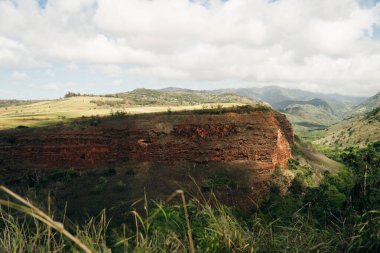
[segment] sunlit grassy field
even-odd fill
[[[226,107],[241,105],[241,103],[223,103],[205,104],[178,106],[133,106],[119,103],[123,101],[121,98],[93,96],[81,96],[77,97],[73,97],[56,100],[52,100],[17,106],[4,107],[0,107],[0,129],[14,128],[21,125],[26,126],[41,126],[57,122],[61,122],[84,116],[93,116],[97,115],[101,116],[110,115],[112,112],[121,111],[132,114],[151,113],[169,111],[190,110],[215,107],[219,105]],[[93,101],[115,102],[114,106],[106,105],[99,105]]]

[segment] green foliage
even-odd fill
[[[234,212],[232,208],[224,206],[217,202],[212,205],[208,203],[194,199],[186,203],[190,219],[190,228],[195,247],[197,252],[320,252],[377,252],[380,248],[380,212],[366,212],[362,214],[351,214],[344,219],[337,216],[326,221],[326,216],[315,216],[313,209],[319,204],[325,203],[330,208],[332,203],[338,210],[342,201],[338,198],[338,205],[334,204],[337,198],[331,198],[329,193],[327,200],[316,198],[316,205],[311,205],[299,196],[287,195],[283,197],[271,193],[260,209],[250,215],[241,216]],[[62,220],[63,224],[84,244],[95,252],[189,252],[189,240],[187,232],[186,219],[183,205],[175,202],[166,204],[158,203],[153,203],[153,209],[149,210],[149,205],[145,205],[145,215],[135,212],[131,214],[132,221],[125,224],[109,226],[104,212],[98,217],[91,218],[88,222],[72,226],[70,221],[66,219]],[[59,233],[50,230],[40,222],[32,218],[22,217],[18,218],[4,209],[0,209],[0,250],[7,252],[45,252],[49,249],[53,252],[77,252],[77,248]],[[333,196],[339,187],[333,190]]]
[[[137,105],[192,105],[210,103],[245,103],[252,101],[236,94],[226,93],[211,92],[193,91],[188,90],[178,91],[166,91],[146,89],[137,89],[130,92],[116,94],[110,96],[120,98],[127,102]]]
[[[220,105],[216,106],[218,107],[206,108],[198,110],[193,110],[192,113],[199,114],[222,114],[232,112],[241,114],[259,111],[263,111],[264,112],[273,110],[270,107],[259,105],[254,106],[250,105],[237,106],[227,107],[225,108]]]
[[[108,181],[105,177],[101,176],[98,180],[98,182],[95,186],[91,188],[90,192],[93,193],[99,193],[104,191],[106,186],[108,182]]]
[[[203,188],[205,190],[209,189],[212,190],[217,190],[215,191],[222,190],[232,189],[236,188],[236,186],[231,180],[229,176],[222,173],[216,173],[208,178],[202,183],[204,183]]]
[[[64,96],[64,98],[67,98],[80,96],[82,95],[80,93],[70,92],[71,91],[67,92]]]
[[[295,155],[300,155],[301,153],[301,152],[298,146],[296,145],[294,145],[291,147],[292,153],[295,157]]]
[[[118,110],[114,112],[113,110],[111,113],[111,118],[118,118],[116,119],[124,118],[128,116],[127,112]]]
[[[101,122],[101,118],[98,116],[91,116],[88,120],[89,125],[92,126],[98,126]]]
[[[380,208],[380,191],[378,186],[380,185],[380,141],[373,143],[364,148],[352,147],[344,148],[346,149],[323,150],[326,154],[326,155],[344,163],[349,168],[351,175],[351,179],[354,180],[352,190],[353,205],[354,203],[357,208],[370,210],[371,208]]]
[[[307,189],[307,185],[305,177],[301,174],[296,174],[295,178],[293,180],[291,185],[288,190],[289,190],[289,192],[296,196],[302,195],[306,190]]]
[[[115,168],[114,167],[110,167],[106,169],[105,169],[102,174],[102,175],[107,177],[115,175],[117,172]]]
[[[119,181],[115,184],[114,188],[115,190],[121,192],[126,190],[127,188],[126,182],[125,184],[123,181]]]

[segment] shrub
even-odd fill
[[[236,186],[234,182],[226,175],[221,173],[216,173],[204,181],[204,189],[218,190],[231,189],[236,188]]]
[[[297,174],[293,180],[291,185],[288,190],[293,194],[295,195],[299,195],[303,194],[306,190],[307,187],[304,176],[300,175],[302,174]]]
[[[119,181],[115,184],[114,188],[115,190],[121,192],[126,190],[127,188],[126,182],[125,184],[123,181]]]
[[[114,167],[110,167],[110,168],[105,169],[102,174],[104,175],[102,176],[112,176],[116,174],[117,172],[115,168]]]
[[[101,120],[99,116],[91,116],[88,120],[89,125],[92,126],[98,126],[101,122]]]
[[[78,93],[71,92],[70,91],[68,92],[64,95],[64,98],[68,98],[72,97],[81,96],[81,95],[82,94]]]
[[[103,176],[99,178],[97,184],[93,187],[91,188],[90,192],[93,193],[99,193],[104,191],[108,182],[108,180],[104,177]]]
[[[127,112],[123,111],[119,111],[120,110],[113,112],[112,110],[111,114],[111,117],[114,118],[123,118],[127,116]]]

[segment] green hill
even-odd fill
[[[181,90],[170,89],[163,90],[141,89],[137,89],[130,92],[120,93],[113,95],[118,98],[121,98],[128,103],[134,105],[192,105],[208,103],[252,103],[252,100],[233,93],[221,93],[201,91]]]
[[[380,140],[380,107],[378,107],[373,110],[365,114],[355,115],[340,122],[336,124],[331,126],[327,131],[324,138],[317,140],[316,143],[325,145],[337,147],[358,146],[365,146],[366,144],[375,142]]]
[[[365,101],[354,108],[353,109],[352,115],[357,115],[367,113],[379,107],[380,107],[380,92],[375,95],[369,98]]]
[[[283,111],[294,126],[296,130],[317,129],[324,129],[333,124],[339,121],[338,117],[332,114],[320,107],[315,106],[308,104],[303,105],[295,104],[296,105],[291,105],[287,107]]]
[[[288,107],[290,106],[299,105],[309,105],[320,108],[321,109],[327,112],[332,115],[334,114],[334,112],[330,105],[325,101],[321,99],[316,99],[318,98],[310,100],[303,101],[291,100],[287,100],[277,103],[276,102],[273,106],[276,108],[284,110]]]

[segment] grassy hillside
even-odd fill
[[[242,105],[242,103],[202,103],[191,105],[167,105],[154,104],[149,106],[140,106],[133,104],[126,103],[123,98],[113,97],[87,96],[74,96],[68,98],[46,101],[23,105],[4,107],[0,107],[0,129],[11,128],[16,127],[21,125],[26,126],[39,126],[52,123],[63,122],[72,119],[84,116],[93,116],[97,115],[101,116],[106,115],[110,115],[112,112],[121,111],[132,114],[147,113],[162,112],[170,110],[173,111],[198,109],[216,107],[219,105],[225,107],[236,105]]]
[[[254,104],[252,100],[235,94],[204,92],[200,91],[180,90],[165,91],[146,89],[138,89],[128,92],[101,96],[81,94],[71,92],[67,93],[63,99],[40,101],[0,100],[0,129],[16,127],[21,125],[26,126],[38,126],[58,122],[62,122],[67,120],[84,116],[109,115],[113,112],[117,111],[121,111],[132,114],[161,112],[169,110],[173,111],[186,110],[190,110],[222,106],[227,107],[235,105]]]
[[[252,100],[248,99],[232,93],[224,93],[204,92],[200,91],[180,90],[169,89],[163,90],[137,89],[131,92],[121,93],[113,95],[118,98],[121,98],[127,103],[135,105],[171,105],[175,106],[182,105],[193,105],[209,103],[252,103]]]
[[[292,105],[287,107],[284,111],[288,117],[289,120],[294,124],[296,129],[298,128],[300,129],[304,128],[315,129],[323,129],[334,123],[336,123],[339,119],[322,108],[307,104],[303,105]]]
[[[379,107],[380,107],[380,92],[375,95],[371,97],[365,101],[354,108],[351,114],[352,115],[358,115],[367,113]]]
[[[288,100],[277,103],[273,105],[274,107],[279,109],[284,110],[290,106],[301,105],[310,105],[321,109],[332,115],[334,115],[334,112],[330,105],[325,101],[320,99],[313,99],[311,100],[302,101],[292,100]]]
[[[342,121],[330,127],[325,134],[325,137],[315,141],[315,143],[330,146],[340,147],[355,146],[363,146],[370,143],[380,140],[380,107],[379,107],[363,115],[359,115],[353,116]]]

